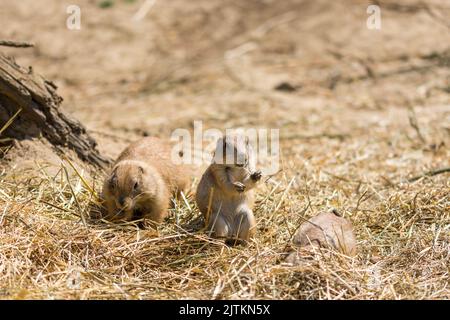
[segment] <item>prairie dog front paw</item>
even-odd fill
[[[243,183],[239,182],[234,182],[233,184],[237,192],[238,191],[240,193],[244,192],[246,187],[245,186]]]
[[[255,171],[255,172],[251,174],[251,179],[255,181],[259,181],[260,180],[262,176],[262,172],[259,170]]]

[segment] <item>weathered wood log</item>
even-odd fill
[[[30,66],[28,70],[18,65],[12,58],[0,53],[0,124],[3,124],[19,110],[22,109],[12,124],[3,132],[2,137],[7,137],[19,140],[42,136],[46,139],[60,152],[64,152],[64,148],[73,150],[83,160],[100,167],[107,165],[111,161],[99,154],[96,148],[96,142],[86,131],[85,127],[79,122],[66,115],[59,109],[63,99],[56,92],[57,86],[34,72]]]
[[[20,41],[1,40],[0,41],[0,46],[5,46],[19,48],[29,48],[34,46],[34,44],[32,43],[21,41]]]

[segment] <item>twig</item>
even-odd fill
[[[25,42],[14,41],[6,40],[0,40],[0,46],[5,46],[9,47],[22,48],[34,47],[34,45],[33,43]]]
[[[21,107],[5,124],[0,130],[0,135],[11,125],[14,120],[22,110]]]
[[[424,7],[425,12],[433,19],[438,23],[450,29],[450,23],[447,22],[445,18],[437,14],[436,13],[430,6],[424,3],[421,3]]]
[[[268,182],[271,178],[277,175],[282,172],[283,172],[283,169],[279,169],[278,171],[270,175],[267,175],[267,179],[263,182],[265,183]]]
[[[358,198],[357,204],[354,211],[357,212],[361,203],[371,197],[370,193],[369,196],[365,198],[364,198],[365,196],[368,192],[368,190],[364,191],[364,192],[359,199]]]
[[[281,206],[284,201],[284,200],[288,193],[293,183],[294,183],[297,176],[294,176],[291,180],[286,188],[283,193],[279,202],[274,211],[277,212]]]
[[[428,171],[420,175],[408,179],[408,182],[413,182],[420,179],[420,178],[428,176],[434,176],[443,173],[450,172],[450,167],[439,168],[441,169],[432,170]]]
[[[307,212],[310,207],[311,209],[311,201],[309,191],[309,189],[306,184],[306,195],[308,202],[305,208],[300,212],[299,216],[299,220],[303,220],[305,222],[309,222],[314,225],[321,229],[321,227],[313,223],[307,219],[302,216]],[[286,252],[291,243],[291,242],[297,231],[303,223],[297,222],[297,226],[293,232],[291,233],[289,230],[290,236],[290,237],[285,246],[283,252]]]
[[[132,18],[132,20],[136,21],[140,21],[141,20],[145,17],[155,4],[156,2],[156,0],[146,0]]]
[[[285,135],[280,137],[281,140],[300,139],[308,140],[324,138],[335,139],[343,140],[349,137],[351,135],[346,134],[336,133],[337,134],[332,133],[328,133],[323,133],[309,135],[299,134],[293,134]]]
[[[86,180],[67,156],[63,155],[62,157],[65,161],[69,163],[69,164],[75,172],[80,179],[87,190],[89,190],[90,194],[92,194],[96,199],[99,203],[101,201],[100,197],[98,195],[94,189],[94,188],[89,185]]]
[[[323,170],[322,171],[322,172],[330,176],[332,176],[332,177],[345,182],[351,182],[350,180],[344,177],[336,175],[327,171]]]
[[[63,170],[64,170],[69,188],[77,206],[79,210],[81,220],[85,226],[86,228],[87,226],[86,219],[85,219],[83,210],[72,187],[70,180],[69,174],[65,166],[63,164],[62,166]]]
[[[91,129],[92,130],[87,130],[91,133],[92,133],[100,135],[107,137],[116,139],[131,143],[134,140],[125,137],[110,133],[99,130],[95,130]]]
[[[409,112],[408,116],[411,127],[413,127],[422,143],[426,144],[426,141],[421,132],[420,129],[414,109],[411,107],[409,107]]]
[[[212,201],[214,192],[214,188],[212,187],[211,187],[209,195],[208,205],[207,212],[205,219],[205,227],[207,228],[209,223],[210,213],[211,215]]]
[[[192,210],[191,206],[190,206],[188,201],[183,191],[180,191],[180,193],[185,204],[189,210],[190,213]]]

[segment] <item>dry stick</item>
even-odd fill
[[[270,197],[276,190],[281,183],[281,181],[279,182],[275,182],[276,184],[266,197],[262,200],[260,202],[261,207]]]
[[[5,46],[9,47],[22,48],[34,47],[34,43],[16,41],[4,40],[0,40],[0,46]]]
[[[39,202],[45,204],[61,211],[66,212],[71,212],[68,210],[63,208],[56,205],[52,204],[49,202],[43,200],[39,200]]]
[[[362,202],[368,199],[371,195],[369,193],[369,196],[363,200],[364,196],[367,194],[368,190],[364,191],[364,192],[359,199],[358,198],[357,204],[354,211],[356,211],[354,212],[358,211],[359,207],[361,203]]]
[[[277,175],[282,172],[283,172],[283,169],[279,169],[277,172],[269,175],[267,175],[267,179],[263,182],[266,183],[273,177]]]
[[[80,212],[80,217],[85,227],[87,227],[86,218],[85,220],[84,213],[73,189],[70,182],[70,178],[67,170],[65,166],[63,164],[62,166],[63,170],[64,170],[68,185],[72,195],[74,198],[76,204]]]
[[[156,2],[156,0],[145,0],[145,2],[141,5],[139,9],[132,18],[132,20],[136,21],[140,21],[141,20],[145,17],[155,4]]]
[[[239,239],[239,235],[241,228],[242,222],[244,217],[242,215],[240,221],[238,228],[234,241],[235,241],[235,244]]]
[[[350,180],[344,177],[339,176],[324,170],[322,170],[322,172],[328,175],[332,176],[332,177],[345,182],[351,182]],[[358,182],[360,182],[359,180]]]
[[[91,129],[87,131],[90,133],[92,133],[100,135],[111,138],[125,141],[130,143],[134,140],[128,138],[117,135],[110,133],[99,130],[98,130]]]
[[[322,172],[330,176],[339,180],[351,183],[352,182],[358,182],[360,184],[366,184],[368,183],[360,180],[351,180],[341,176],[339,176],[324,170],[322,170]]]
[[[75,166],[70,160],[67,156],[63,155],[62,158],[69,163],[69,164],[75,172],[80,179],[87,190],[95,197],[98,202],[100,199],[96,192],[95,191],[87,182],[84,177],[80,174],[78,170]]]
[[[190,236],[198,240],[205,242],[205,244],[209,244],[209,243],[217,245],[223,246],[223,243],[219,241],[213,240],[210,239],[212,238],[205,238],[200,235],[198,235],[189,231],[178,225],[175,225],[175,227],[179,229],[185,234],[182,235],[186,236]],[[180,236],[181,238],[181,235]]]
[[[253,256],[230,278],[228,280],[223,286],[224,289],[227,285],[231,284],[234,279],[248,266],[257,258],[254,256]],[[264,252],[265,253],[268,251]]]
[[[291,187],[295,180],[296,176],[294,176],[291,180],[286,188],[283,193],[279,202],[275,208],[274,211],[275,214],[278,211],[285,199]],[[272,215],[269,220],[268,222],[272,222],[274,215]]]
[[[422,2],[421,5],[423,5],[426,13],[437,22],[446,27],[450,29],[450,23],[447,22],[445,18],[437,14],[436,13],[436,12],[431,9],[430,6]]]
[[[295,180],[296,176],[294,176],[289,183],[287,187],[284,191],[280,200],[277,206],[276,206],[274,211],[276,212],[281,206],[284,201],[285,198]]]
[[[310,140],[323,138],[336,139],[343,140],[350,137],[350,135],[342,133],[329,133],[326,132],[322,133],[309,135],[301,134],[294,133],[296,134],[285,135],[280,137],[281,140],[293,140],[297,139]]]
[[[218,210],[217,211],[216,218],[215,218],[210,230],[209,229],[208,236],[209,237],[211,237],[212,232],[213,234],[214,228],[216,225],[217,220],[219,217],[220,210],[222,210],[222,206],[223,202],[221,201],[220,200],[220,205]],[[209,222],[209,216],[208,219],[208,225],[205,225],[206,228],[208,228]],[[211,196],[210,201],[212,198]]]
[[[412,211],[413,215],[400,229],[399,232],[402,232],[413,223],[413,221],[419,213],[420,212],[415,212],[417,211],[416,209],[417,205],[416,207],[417,198],[420,193],[420,190],[419,193],[418,191],[414,197],[413,202],[413,207]]]
[[[205,220],[205,229],[208,228],[209,221],[211,210],[212,202],[214,191],[214,187],[211,187],[209,197],[208,206],[206,215]]]
[[[185,204],[189,210],[189,212],[192,212],[192,209],[188,202],[186,197],[183,191],[180,191],[180,193]]]
[[[3,210],[3,214],[0,217],[0,226],[2,225],[4,217],[5,217],[7,210],[9,207],[10,203],[7,203]]]
[[[335,276],[345,287],[355,295],[356,295],[357,291],[353,288],[345,281],[334,271],[330,269],[331,270],[328,270],[331,274]]]
[[[305,208],[306,209],[303,209],[299,215],[300,217],[300,219],[302,219],[307,222],[309,222],[319,228],[323,231],[322,228],[314,223],[310,222],[309,220],[304,218],[303,216],[311,206],[311,202],[309,193],[309,189],[306,184],[306,188],[307,198],[308,202]],[[285,251],[292,239],[295,235],[296,231],[300,228],[301,224],[298,225],[292,233],[291,232],[287,223],[287,221],[286,217],[284,217],[284,221],[286,225],[287,229],[288,232],[290,236],[288,241],[285,247]]]
[[[20,108],[5,124],[0,130],[0,135],[11,125],[14,120],[22,110],[22,108]]]
[[[408,182],[413,182],[420,179],[421,178],[428,176],[430,177],[433,176],[444,173],[449,172],[450,172],[450,167],[439,168],[441,169],[432,170],[428,171],[420,175],[408,179]]]
[[[285,248],[284,246],[283,252],[287,252],[286,251],[290,245],[293,238],[298,230],[302,224],[303,223],[301,223],[297,226],[291,234],[290,230],[287,224],[287,220],[285,218],[286,225],[290,236],[288,241],[286,243]],[[302,216],[302,215],[306,213],[307,211],[311,206],[311,201],[309,195],[309,191],[307,191],[307,194],[308,202],[305,208],[306,209],[303,209],[299,215],[300,219],[306,222],[309,222],[314,225],[321,229],[321,227],[311,222],[307,219]]]
[[[277,205],[273,211],[273,214],[272,214],[267,222],[270,223],[271,223],[275,214],[280,208],[284,201],[288,192],[295,180],[295,175],[291,180],[281,196],[281,198]]]
[[[426,141],[421,132],[420,129],[414,109],[411,107],[409,107],[409,112],[408,116],[411,127],[413,127],[416,132],[418,137],[424,145],[426,142]]]
[[[209,231],[208,235],[210,238],[213,231],[214,231],[214,228],[216,224],[217,220],[219,216],[220,211],[222,206],[222,202],[221,202],[215,218],[210,230]]]

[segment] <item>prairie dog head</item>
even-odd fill
[[[158,189],[159,176],[155,174],[154,169],[142,162],[126,160],[118,163],[113,169],[110,174],[106,179],[103,188],[103,193],[106,201],[113,201],[117,212],[110,212],[113,217],[117,219],[129,220],[133,218],[144,202],[154,197]]]
[[[254,171],[255,165],[255,156],[253,148],[249,140],[248,136],[237,134],[228,134],[218,139],[213,159],[213,164],[222,165],[228,168],[235,168],[237,169],[241,168],[245,169],[251,173]]]

